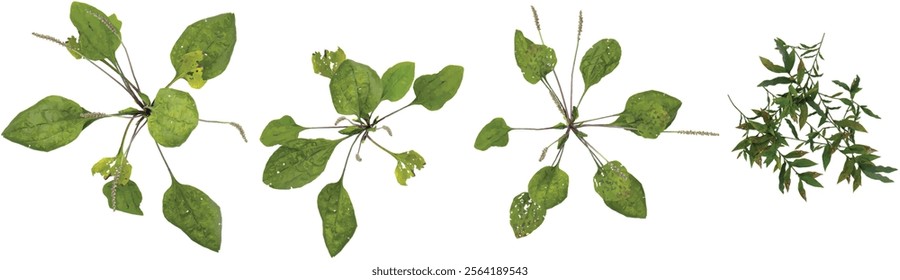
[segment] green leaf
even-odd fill
[[[184,143],[198,124],[199,120],[199,116],[194,99],[188,93],[170,88],[162,88],[158,92],[151,109],[152,111],[147,123],[149,132],[156,142],[165,147],[178,147]]]
[[[545,166],[532,176],[528,184],[528,191],[535,203],[539,204],[546,209],[551,209],[563,201],[567,196],[569,178],[567,174],[557,166]]]
[[[528,192],[522,192],[513,199],[510,209],[510,224],[517,239],[518,238],[522,238],[530,234],[540,226],[544,220],[546,213],[546,209],[542,206],[534,202],[530,197]]]
[[[346,60],[346,56],[344,52],[341,48],[338,48],[337,51],[333,51],[325,50],[323,55],[318,52],[313,53],[312,58],[313,69],[315,73],[323,76],[328,78],[332,78],[334,74],[342,62]]]
[[[336,146],[342,139],[335,140],[323,139],[305,139],[301,138],[285,142],[272,155],[269,159],[265,167],[263,174],[263,182],[269,186],[276,189],[282,189],[299,188],[315,180],[325,169],[326,165],[332,154]]]
[[[801,180],[806,183],[812,186],[817,187],[824,187],[815,179],[821,175],[821,174],[817,172],[809,171],[811,172],[805,172],[798,175]]]
[[[776,38],[775,40],[777,48],[782,56],[784,67],[788,71],[793,68],[796,52],[788,53],[788,47],[781,38]]]
[[[354,135],[363,131],[363,128],[356,126],[348,126],[338,131],[338,133],[345,135]]]
[[[44,151],[50,151],[69,144],[77,138],[83,129],[94,120],[82,117],[82,114],[89,112],[73,101],[60,96],[48,96],[16,115],[2,133],[3,137],[13,142],[35,150]]]
[[[408,185],[406,183],[407,179],[415,176],[415,170],[421,170],[426,163],[423,157],[413,150],[411,150],[406,152],[394,155],[395,159],[397,160],[397,164],[395,170],[395,175],[399,184],[404,186]]]
[[[851,95],[851,98],[855,98],[855,94],[859,92],[862,88],[859,87],[860,79],[858,75],[857,75],[852,82],[850,87],[849,91]]]
[[[845,90],[850,91],[850,87],[847,84],[837,80],[833,80],[832,82]]]
[[[463,78],[464,68],[456,65],[448,65],[439,72],[435,74],[423,75],[417,78],[414,83],[413,88],[416,97],[412,103],[421,105],[431,111],[438,110],[443,107],[445,103],[454,97],[460,86]]]
[[[477,137],[474,145],[476,149],[483,151],[491,147],[503,147],[507,145],[509,140],[508,134],[511,130],[503,118],[497,117],[483,127]]]
[[[203,50],[196,50],[198,51],[189,52],[181,55],[177,64],[175,67],[176,73],[176,77],[185,79],[192,88],[199,89],[207,82],[203,78],[203,67],[201,63],[204,58]]]
[[[760,55],[760,60],[765,67],[767,69],[775,73],[785,73],[787,72],[783,66],[777,65],[776,65],[768,59],[761,56]]]
[[[224,72],[230,60],[236,41],[235,15],[231,13],[225,13],[200,20],[188,26],[183,32],[172,48],[170,55],[171,62],[176,71],[182,66],[185,54],[199,51],[203,54],[202,59],[198,60],[200,71],[195,74],[201,77],[184,77],[189,83],[193,79],[192,87],[198,84],[202,87],[202,82],[197,82],[198,78],[204,81],[212,79]],[[176,76],[180,77],[186,73],[177,71]]]
[[[864,106],[860,106],[860,107],[863,111],[865,114],[877,119],[881,119],[880,116],[876,115],[873,111],[868,108],[867,106],[863,105]]]
[[[368,119],[370,115],[375,109],[382,99],[383,87],[382,82],[376,72],[368,66],[351,60],[345,60],[336,71],[332,78],[329,86],[334,107],[339,114],[346,115],[356,115],[364,119]]]
[[[348,193],[342,185],[342,180],[335,183],[327,184],[320,192],[317,199],[318,210],[322,220],[323,226],[323,235],[325,243],[331,257],[335,257],[345,246],[350,240],[355,232],[357,225],[354,209]]]
[[[412,85],[414,80],[415,64],[412,62],[400,62],[385,71],[382,77],[383,86],[384,86],[382,98],[384,100],[388,100],[394,102],[403,98],[409,90]]]
[[[807,152],[802,150],[795,150],[785,155],[785,158],[798,158],[802,157],[807,154]]]
[[[595,43],[584,55],[580,64],[580,71],[582,74],[585,85],[585,91],[593,85],[597,84],[604,77],[610,73],[618,66],[622,52],[620,45],[615,39],[602,39]]]
[[[557,62],[555,51],[547,46],[536,44],[524,36],[520,30],[516,30],[514,41],[514,49],[516,61],[525,79],[531,84],[535,84],[539,81],[554,69]]]
[[[218,252],[221,246],[222,232],[222,218],[220,207],[208,196],[205,193],[194,187],[189,185],[183,185],[172,177],[172,185],[165,191],[163,199],[163,214],[168,221],[180,229],[192,240],[198,244],[211,250]]]
[[[797,84],[802,84],[804,78],[807,73],[807,70],[805,64],[802,59],[801,59],[798,64],[798,68],[796,77],[795,79]]]
[[[114,15],[108,16],[98,9],[90,5],[79,2],[72,2],[70,9],[70,20],[79,32],[77,49],[84,58],[91,60],[99,60],[108,59],[111,61],[116,61],[115,53],[121,42],[118,34],[121,27],[121,23]]]
[[[287,142],[298,138],[300,132],[306,128],[296,124],[292,117],[286,115],[278,119],[270,121],[263,131],[260,137],[260,141],[266,146],[269,147]]]
[[[107,182],[103,187],[102,191],[107,200],[109,208],[135,215],[143,215],[140,205],[142,201],[142,195],[136,183],[130,180],[123,184],[116,186],[116,192],[115,201],[116,207],[113,209],[113,202],[111,194],[112,187],[114,183],[113,181]]]
[[[109,179],[112,175],[115,179],[117,171],[119,172],[118,178],[115,182],[119,185],[126,185],[130,180],[130,176],[132,172],[132,167],[122,153],[120,153],[115,157],[108,157],[100,159],[91,169],[92,175],[99,174],[105,179]]]
[[[791,165],[797,168],[802,168],[809,167],[817,165],[818,164],[808,159],[802,158],[792,161]]]
[[[759,86],[757,87],[763,87],[776,85],[781,84],[789,84],[794,83],[792,79],[788,77],[777,77],[769,80],[766,80],[757,85]]]
[[[848,119],[843,119],[845,120],[836,121],[835,124],[839,126],[847,128],[851,128],[857,131],[863,132],[867,132],[867,130],[858,122]]]
[[[142,93],[139,92],[138,95],[145,106],[150,106],[152,103],[148,96],[146,94]]]
[[[624,111],[619,116],[611,125],[633,129],[632,132],[645,138],[655,139],[673,122],[682,103],[678,99],[658,91],[651,90],[632,95],[627,101]]]
[[[628,172],[626,168],[618,161],[612,161],[599,168],[593,179],[595,191],[599,194],[609,208],[627,217],[636,218],[646,218],[647,211],[644,191],[640,182]]]

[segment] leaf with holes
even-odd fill
[[[215,78],[224,72],[230,61],[236,42],[235,14],[231,13],[226,13],[200,20],[188,26],[183,32],[174,45],[170,53],[170,59],[173,66],[176,70],[176,79],[184,77],[189,82],[193,80],[206,81]],[[183,72],[179,72],[179,68],[183,63],[183,55],[198,51],[202,52],[202,59],[197,61],[199,72],[192,75],[187,75]],[[195,88],[201,88],[204,82],[195,82],[190,85]]]
[[[168,221],[180,229],[192,240],[198,244],[211,250],[218,252],[221,246],[222,230],[222,220],[221,211],[218,205],[203,192],[192,186],[188,185],[184,185],[172,178],[172,184],[166,191],[163,197],[163,214]]]
[[[647,212],[644,190],[641,183],[629,173],[625,167],[618,161],[612,161],[599,168],[593,179],[595,191],[599,194],[609,208],[627,217],[638,218],[646,218]]]
[[[546,209],[532,200],[528,192],[523,192],[515,197],[510,208],[510,225],[513,229],[514,235],[518,238],[524,237],[530,234],[535,230],[543,223],[546,213]]]
[[[631,129],[632,132],[645,138],[654,139],[661,133],[669,127],[674,120],[681,105],[681,101],[673,97],[661,92],[651,90],[632,95],[628,100],[624,110],[612,124],[618,126]]]

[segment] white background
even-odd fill
[[[513,132],[508,147],[480,152],[471,147],[480,128],[494,117],[503,116],[512,127],[543,127],[559,121],[543,87],[525,82],[515,64],[512,39],[516,28],[538,41],[528,3],[384,1],[314,2],[292,5],[279,1],[156,1],[152,2],[92,1],[100,10],[117,14],[141,84],[151,96],[174,75],[167,55],[183,28],[199,19],[229,11],[237,14],[238,41],[228,70],[198,91],[179,81],[174,87],[192,92],[202,118],[239,121],[246,129],[251,142],[244,144],[230,127],[202,123],[181,148],[164,150],[179,181],[202,189],[223,208],[223,244],[218,254],[198,246],[162,217],[161,198],[170,181],[147,132],[140,134],[129,159],[144,197],[142,217],[109,211],[101,191],[102,179],[88,172],[97,159],[114,155],[125,121],[113,118],[93,123],[74,143],[47,154],[6,141],[0,141],[0,279],[90,278],[95,279],[309,279],[394,279],[370,276],[374,267],[422,267],[463,269],[467,266],[528,266],[528,279],[571,278],[645,279],[650,278],[897,279],[900,245],[898,224],[900,189],[867,179],[855,194],[847,184],[834,184],[843,157],[838,155],[822,179],[825,189],[808,188],[809,202],[804,202],[794,189],[782,195],[771,171],[750,167],[729,150],[739,141],[738,116],[726,95],[746,110],[764,105],[764,92],[755,84],[773,76],[759,64],[759,54],[778,60],[772,39],[782,37],[790,44],[817,42],[824,31],[825,80],[863,78],[858,99],[884,118],[863,121],[870,132],[857,139],[878,149],[882,164],[900,166],[893,128],[897,128],[896,67],[896,10],[890,2],[792,1],[754,1],[747,3],[680,1],[536,1],[547,44],[556,49],[562,81],[568,81],[579,9],[584,11],[584,33],[579,58],[595,40],[615,37],[624,49],[620,67],[589,91],[580,114],[592,118],[621,111],[629,95],[654,88],[684,101],[672,128],[717,131],[719,138],[665,134],[653,141],[613,129],[591,129],[589,139],[609,159],[619,160],[644,184],[649,212],[646,220],[624,218],[606,207],[590,184],[595,168],[581,145],[571,142],[561,165],[571,178],[568,200],[550,211],[543,225],[528,237],[516,240],[508,224],[508,206],[515,195],[526,190],[530,175],[548,163],[536,161],[542,147],[557,137],[556,132]],[[322,240],[321,224],[315,203],[320,187],[337,180],[348,143],[339,146],[328,169],[317,180],[299,190],[274,190],[261,183],[261,171],[274,148],[262,147],[257,138],[268,121],[289,113],[301,126],[328,125],[336,119],[325,78],[312,73],[310,53],[337,47],[380,73],[398,61],[416,61],[416,75],[438,72],[447,63],[465,66],[465,76],[458,95],[437,112],[414,106],[387,121],[395,136],[377,135],[379,142],[396,151],[415,149],[427,159],[427,166],[403,188],[394,181],[394,160],[369,144],[363,150],[362,163],[351,160],[344,183],[354,203],[359,226],[352,240],[336,258],[329,257]],[[32,30],[63,38],[76,33],[68,18],[69,1],[22,1],[1,10],[3,89],[0,98],[0,124],[6,125],[19,112],[50,94],[64,95],[92,111],[113,112],[134,104],[120,88],[85,61],[75,61],[63,48],[30,36]],[[381,104],[382,115],[412,100],[412,93],[397,104]],[[396,279],[494,278],[498,277],[396,277]],[[576,92],[583,82],[576,73]],[[826,82],[827,93],[838,89]]]

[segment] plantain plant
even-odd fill
[[[516,30],[514,37],[515,59],[526,81],[532,84],[541,83],[548,92],[553,103],[561,114],[563,122],[543,128],[522,128],[510,127],[503,118],[495,118],[482,128],[475,141],[474,148],[484,151],[491,147],[503,147],[508,144],[510,131],[538,130],[562,131],[561,135],[542,150],[538,161],[543,161],[550,148],[555,146],[557,152],[550,165],[540,168],[530,179],[527,191],[514,196],[510,210],[510,224],[516,237],[520,238],[529,235],[541,225],[548,210],[562,203],[568,197],[569,175],[559,167],[568,141],[573,138],[584,146],[598,168],[593,178],[594,189],[609,208],[627,217],[646,218],[647,210],[643,185],[618,161],[609,161],[587,140],[588,134],[584,131],[589,128],[602,127],[624,129],[644,138],[654,139],[663,133],[675,133],[697,135],[716,135],[715,133],[696,131],[666,131],[674,120],[682,101],[667,94],[654,90],[645,91],[633,95],[628,99],[622,112],[602,117],[580,119],[580,105],[589,88],[597,84],[618,66],[621,56],[621,47],[615,39],[603,39],[596,42],[583,56],[579,67],[584,83],[583,90],[576,104],[574,97],[574,69],[581,38],[583,18],[579,11],[578,32],[570,79],[568,99],[555,69],[557,58],[554,50],[544,44],[536,9],[531,7],[541,44],[537,44],[525,37],[522,31]],[[597,123],[613,117],[617,118],[609,123]]]
[[[51,151],[73,142],[85,128],[100,119],[115,118],[128,120],[115,156],[101,158],[91,169],[92,174],[100,174],[106,182],[101,189],[111,210],[143,216],[141,208],[142,196],[137,183],[131,178],[132,168],[128,156],[134,141],[140,131],[146,126],[165,164],[172,182],[163,197],[163,214],[168,221],[183,231],[191,240],[213,251],[219,251],[221,243],[222,218],[219,206],[201,190],[176,180],[159,146],[172,148],[183,145],[199,122],[229,124],[237,128],[243,138],[244,132],[237,123],[201,120],[195,102],[189,93],[172,87],[177,80],[184,79],[193,89],[199,89],[209,80],[221,75],[229,63],[236,40],[235,17],[231,12],[196,21],[185,29],[171,50],[170,61],[175,71],[173,79],[164,88],[160,88],[152,101],[138,83],[128,50],[121,38],[122,22],[113,14],[109,15],[88,4],[73,1],[69,17],[79,34],[64,41],[44,34],[32,33],[36,37],[48,40],[65,48],[74,58],[88,62],[118,84],[136,105],[113,113],[104,113],[92,111],[65,97],[53,95],[46,97],[18,114],[2,132],[3,137],[13,142],[38,151]],[[117,53],[120,45],[128,63],[128,72],[123,68]]]
[[[862,175],[886,183],[894,182],[884,174],[896,171],[893,167],[876,165],[875,161],[879,158],[874,148],[857,142],[856,132],[868,132],[861,122],[866,117],[881,119],[866,105],[860,104],[856,98],[861,89],[859,75],[849,82],[832,81],[840,90],[834,93],[823,88],[829,84],[819,84],[823,74],[820,69],[820,62],[824,60],[821,50],[824,39],[824,33],[820,42],[810,45],[789,45],[779,38],[775,38],[776,49],[781,57],[781,64],[760,56],[761,64],[771,72],[777,74],[774,78],[762,81],[758,86],[766,90],[766,107],[751,110],[753,114],[746,114],[732,104],[740,114],[740,121],[737,128],[744,131],[743,138],[732,151],[738,151],[738,157],[758,166],[773,167],[773,172],[778,172],[778,187],[781,192],[789,191],[794,177],[798,192],[803,199],[807,199],[805,186],[823,187],[818,179],[822,174],[811,169],[819,165],[816,159],[821,159],[822,172],[826,171],[832,160],[832,156],[838,152],[843,155],[844,161],[837,182],[851,183],[854,191],[862,185]]]
[[[360,150],[364,142],[369,141],[397,161],[394,173],[398,183],[405,186],[408,179],[415,176],[415,171],[423,168],[426,162],[422,156],[413,150],[400,153],[391,151],[375,141],[372,135],[381,129],[392,137],[391,129],[381,123],[391,116],[414,105],[420,105],[431,111],[440,110],[456,93],[463,78],[463,68],[450,64],[437,73],[419,76],[414,81],[415,66],[414,62],[401,62],[389,68],[380,76],[369,66],[346,58],[344,51],[339,48],[335,51],[316,52],[312,56],[313,72],[330,79],[329,88],[335,110],[341,115],[334,126],[305,127],[296,124],[293,118],[286,115],[269,123],[260,136],[260,141],[266,146],[280,145],[268,160],[263,173],[263,182],[274,189],[287,189],[303,187],[316,179],[324,170],[336,147],[345,140],[353,138],[347,153],[340,178],[335,182],[326,185],[319,193],[317,203],[322,222],[324,242],[331,257],[339,254],[352,237],[357,227],[354,208],[343,182],[349,160],[355,145],[357,161],[361,161]],[[410,103],[383,116],[375,115],[376,108],[385,100],[395,102],[404,98],[411,86],[416,96]],[[302,130],[333,129],[341,136],[335,139],[298,137]]]

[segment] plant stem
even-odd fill
[[[122,153],[124,145],[125,140],[128,134],[127,134],[130,127],[136,116],[134,116],[130,118],[128,124],[127,124],[120,142],[120,146],[117,153]],[[127,152],[126,155],[127,157]]]
[[[595,153],[601,157],[604,161],[608,162],[610,161],[604,157],[606,156],[604,156],[592,145],[584,139],[580,137],[577,137],[585,146],[587,148],[593,153]],[[603,164],[604,163],[600,163],[601,167]]]
[[[372,125],[375,125],[380,122],[394,114],[413,105],[413,103],[408,104],[388,114],[383,117],[376,120],[375,121]]]
[[[304,127],[304,129],[341,129],[346,128],[351,126],[321,126],[319,127]]]
[[[174,175],[171,170],[163,153],[159,144],[155,142],[154,142],[165,165],[169,174],[173,181],[176,181]]]
[[[388,150],[384,147],[378,143],[370,136],[368,136],[369,141],[376,145],[379,148],[385,152],[389,154],[393,157],[396,158],[396,153],[394,153]]]
[[[575,123],[576,126],[580,126],[588,122],[605,119],[608,118],[615,117],[620,115],[620,113],[615,114],[611,115],[610,115],[586,120]]]
[[[125,153],[126,159],[129,154],[134,141],[139,132],[147,122],[147,119],[142,116],[138,119],[138,123],[135,126],[135,128],[132,135]]]
[[[351,144],[351,146],[345,159],[345,161],[340,178],[340,180],[342,180],[346,171],[349,160],[349,158],[352,153],[353,148],[356,143],[359,139],[361,135],[362,134],[357,134],[354,140]],[[343,138],[346,139],[346,138],[347,137]]]
[[[178,79],[182,77],[182,75],[176,75],[166,86],[165,88],[170,88]]]
[[[563,129],[561,128],[555,127],[551,126],[553,127],[535,128],[509,128],[512,130],[519,130],[536,131],[546,130],[555,129]]]

